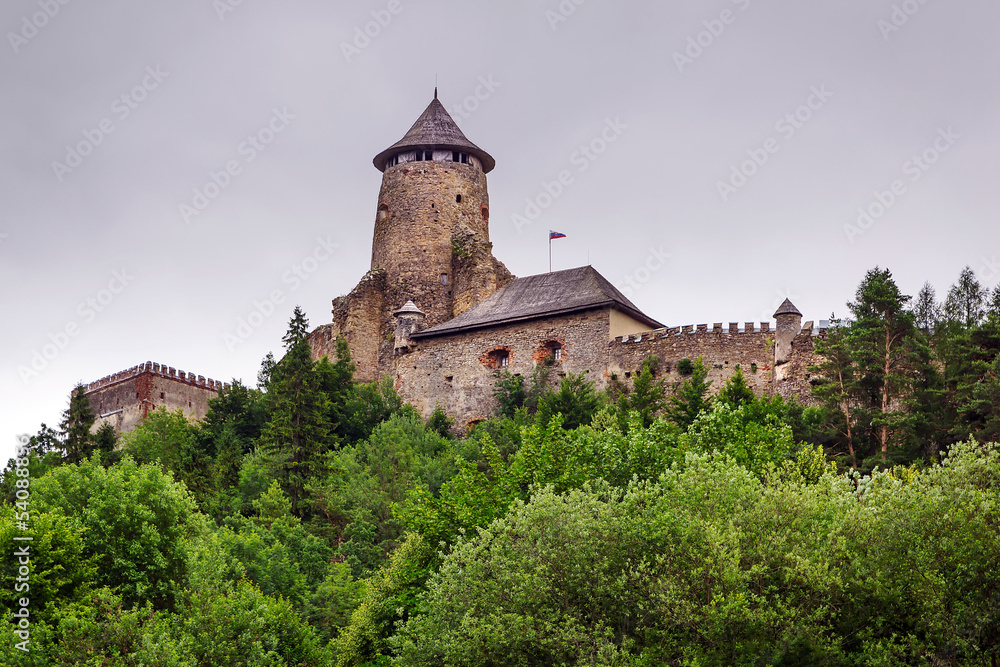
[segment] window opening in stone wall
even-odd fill
[[[447,285],[448,283],[448,278],[447,274],[442,273],[440,276],[440,280],[442,285]]]
[[[460,162],[460,156],[459,152],[452,152],[452,161],[455,162]]]
[[[461,203],[462,201],[462,196],[463,195],[459,194],[457,195],[456,196],[456,203]]]
[[[509,356],[506,352],[502,352],[497,355],[498,365],[500,367],[507,367],[509,363]]]

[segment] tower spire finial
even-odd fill
[[[437,100],[438,98],[438,75],[436,72],[435,77],[434,99]]]

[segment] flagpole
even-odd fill
[[[549,259],[549,272],[552,273],[551,247],[552,235],[550,230],[548,243]]]

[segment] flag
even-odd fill
[[[565,238],[566,236],[567,235],[561,233],[550,230],[549,235],[549,239],[552,240],[552,239]]]

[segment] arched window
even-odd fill
[[[486,366],[495,369],[504,368],[509,365],[511,357],[511,352],[509,348],[505,347],[498,347],[489,350],[480,357],[480,362]]]

